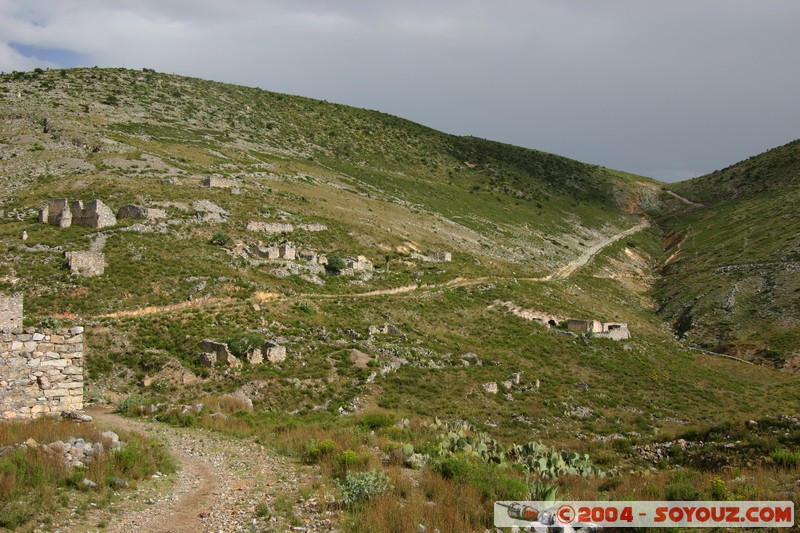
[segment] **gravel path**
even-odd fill
[[[592,258],[604,248],[625,237],[641,231],[650,225],[649,219],[642,219],[639,224],[610,237],[597,242],[584,252],[581,256],[562,267],[555,273],[548,276],[544,279],[563,279],[568,277],[576,270],[582,266],[587,264]]]
[[[288,459],[271,454],[265,447],[251,441],[225,437],[209,431],[193,428],[176,428],[153,422],[128,419],[112,413],[106,409],[95,408],[88,411],[100,427],[149,435],[166,441],[170,452],[179,463],[179,471],[174,475],[159,477],[141,484],[136,491],[123,491],[111,505],[86,517],[74,517],[57,529],[64,531],[96,530],[99,520],[107,523],[106,531],[124,533],[133,531],[152,533],[178,533],[262,531],[337,531],[337,514],[329,509],[329,502],[319,501],[319,490],[309,488],[320,485],[320,475],[312,469],[297,466]]]

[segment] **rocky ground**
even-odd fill
[[[145,531],[154,533],[270,531],[337,531],[338,514],[332,506],[334,498],[320,489],[319,474],[276,454],[262,445],[251,441],[227,439],[208,431],[191,428],[175,428],[152,422],[132,420],[113,414],[108,409],[94,409],[89,412],[100,427],[146,434],[167,441],[170,453],[179,461],[179,470],[176,475],[155,477],[134,490],[121,491],[108,507],[80,516],[74,514],[50,526],[50,531],[91,531],[101,529],[113,532]]]

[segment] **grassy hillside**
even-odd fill
[[[781,366],[788,364],[788,370],[796,370],[800,348],[800,310],[798,296],[800,289],[800,220],[797,216],[797,206],[800,199],[800,141],[795,141],[711,174],[671,186],[673,190],[690,199],[707,205],[668,219],[665,225],[667,250],[656,292],[660,305],[659,314],[670,320],[678,333],[710,348]]]
[[[386,114],[259,90],[163,74],[115,69],[75,69],[0,76],[0,183],[3,189],[0,224],[0,292],[24,292],[28,324],[82,323],[86,326],[88,398],[118,401],[133,415],[151,404],[161,420],[184,425],[204,425],[235,437],[258,438],[321,468],[340,483],[348,470],[379,468],[387,462],[401,498],[352,510],[353,524],[424,515],[464,492],[480,516],[448,522],[459,509],[442,518],[442,530],[484,530],[484,513],[493,498],[526,496],[536,475],[523,467],[442,449],[436,431],[469,426],[469,438],[485,432],[503,446],[534,441],[561,449],[591,453],[614,480],[569,475],[548,480],[574,496],[667,497],[670,483],[693,484],[702,492],[720,463],[704,451],[655,461],[642,454],[655,443],[680,436],[700,435],[721,424],[738,428],[743,421],[797,411],[800,403],[794,376],[688,351],[656,313],[651,290],[663,262],[661,242],[715,228],[712,214],[747,207],[736,199],[669,218],[666,236],[657,225],[617,240],[568,277],[555,275],[559,269],[654,212],[665,213],[684,203],[661,194],[661,185],[648,179],[544,153],[475,138],[451,136]],[[104,230],[75,226],[63,229],[38,223],[35,210],[52,197],[103,201],[114,209],[133,203],[166,210],[162,221],[121,220]],[[257,249],[286,240],[332,257],[364,255],[376,265],[370,274],[336,275],[299,261],[266,260]],[[277,364],[200,367],[198,343],[207,338],[227,342],[237,356],[269,339],[287,348],[287,360]],[[522,310],[552,315],[555,323],[574,318],[627,322],[634,338],[622,342],[573,335],[527,320]],[[702,242],[691,256],[681,255],[663,268],[669,281],[656,290],[665,303],[683,298],[681,279],[694,280],[708,265],[680,271],[687,257],[701,258]],[[736,467],[771,467],[770,453],[780,446],[796,446],[796,431],[778,439],[752,436],[759,446],[750,463],[738,461],[751,441],[725,452]],[[102,249],[107,265],[102,276],[84,278],[66,269],[64,251]],[[773,497],[796,479],[794,465],[757,494]],[[432,461],[416,470],[405,468],[407,444]],[[271,234],[248,228],[248,223],[292,224],[296,231]],[[733,231],[712,258],[739,254]],[[452,262],[427,262],[421,257],[435,251],[452,251]],[[201,401],[206,409],[188,414],[172,407]],[[253,400],[252,412],[227,395],[235,392]],[[203,186],[209,176],[230,180],[225,188]],[[675,481],[672,473],[684,467],[702,473]],[[759,193],[780,208],[778,191]],[[636,493],[639,482],[657,487]],[[717,284],[697,277],[697,287]],[[753,242],[768,234],[753,230]],[[773,254],[764,242],[760,254]]]
[[[185,300],[190,295],[186,272],[207,282],[204,294],[227,294],[234,290],[214,281],[235,277],[252,289],[286,285],[305,290],[300,280],[278,281],[257,271],[239,272],[239,259],[207,245],[213,233],[224,232],[243,244],[289,238],[299,245],[341,255],[364,254],[376,263],[396,260],[398,267],[365,286],[439,279],[406,259],[412,251],[453,250],[462,273],[492,272],[538,275],[575,257],[594,240],[634,224],[638,198],[652,191],[648,181],[553,155],[473,138],[453,137],[389,115],[248,88],[155,73],[110,69],[78,69],[4,75],[0,81],[2,131],[3,185],[14,194],[2,200],[7,222],[0,232],[12,251],[0,266],[3,278],[18,278],[32,312],[92,313]],[[76,283],[62,268],[62,250],[85,249],[96,232],[74,227],[64,231],[34,224],[35,210],[52,196],[82,199],[100,198],[115,210],[128,202],[166,208],[169,218],[155,233],[133,233],[127,220],[108,232],[107,255],[117,292],[101,280]],[[244,229],[249,221],[325,223],[327,232],[268,236]],[[209,200],[226,212],[225,221],[199,223],[194,201]],[[204,189],[202,179],[213,174],[234,181],[233,189]],[[91,295],[80,302],[61,296],[86,285]],[[23,229],[31,236],[25,246],[18,246]],[[348,290],[328,283],[322,290]]]

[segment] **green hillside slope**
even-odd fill
[[[782,366],[788,363],[788,370],[796,371],[800,350],[800,274],[800,219],[797,206],[800,201],[800,141],[795,141],[711,174],[671,186],[673,190],[691,199],[708,205],[667,220],[667,259],[655,294],[661,302],[660,314],[671,320],[678,333],[714,349]]]
[[[329,231],[318,234],[298,231],[289,237],[297,244],[328,253],[363,254],[376,263],[445,247],[458,252],[466,270],[539,275],[579,255],[593,241],[635,224],[639,203],[653,196],[650,181],[552,155],[474,138],[453,137],[385,114],[247,88],[162,74],[112,69],[79,69],[3,76],[0,86],[4,187],[15,194],[4,200],[4,210],[18,214],[22,222],[2,226],[3,235],[13,244],[25,228],[31,239],[0,266],[11,278],[34,264],[35,275],[21,277],[22,284],[48,278],[48,287],[30,287],[29,308],[66,312],[80,311],[66,299],[57,296],[75,287],[63,270],[58,254],[29,251],[32,246],[80,249],[93,233],[72,227],[65,232],[28,223],[47,198],[101,199],[115,211],[124,204],[160,205],[168,211],[166,238],[173,242],[167,255],[159,237],[125,231],[131,223],[124,220],[108,239],[107,259],[125,297],[98,286],[92,289],[91,312],[181,301],[189,295],[182,269],[189,267],[194,276],[232,276],[238,269],[237,260],[206,246],[213,233],[223,231],[239,242],[282,238],[246,231],[247,222],[323,223]],[[197,224],[195,201],[208,200],[226,211],[222,222]],[[374,286],[413,281],[419,270],[406,265]],[[233,189],[204,189],[202,179],[212,175],[233,181]],[[274,281],[251,271],[240,276],[255,284]],[[195,247],[205,249],[214,261],[181,253]],[[130,259],[134,256],[148,256],[148,266]],[[164,267],[153,271],[152,261]]]
[[[391,515],[419,523],[435,508],[454,520],[437,522],[442,530],[484,530],[493,500],[530,496],[529,481],[561,484],[565,495],[627,499],[668,497],[672,483],[699,487],[691,496],[707,496],[712,471],[730,481],[773,465],[769,453],[800,442],[796,429],[773,439],[771,429],[790,424],[783,420],[747,425],[734,448],[699,444],[702,435],[741,429],[743,421],[799,411],[800,397],[795,376],[689,350],[663,321],[682,302],[723,282],[701,276],[741,255],[737,229],[714,218],[764,213],[748,200],[757,197],[783,216],[792,208],[779,206],[785,187],[693,210],[652,180],[553,155],[476,138],[452,136],[385,114],[260,90],[152,72],[117,69],[71,69],[0,76],[0,248],[0,293],[23,292],[28,325],[86,325],[86,398],[118,402],[130,415],[144,413],[170,423],[207,427],[235,438],[255,439],[321,468],[324,483],[333,488],[351,471],[386,468],[399,488],[396,497],[349,510],[354,524],[382,523]],[[100,199],[115,212],[128,203],[164,211],[162,217],[148,220],[121,218],[107,228],[39,224],[37,210],[51,198]],[[508,460],[519,443],[535,442],[589,454],[613,478],[583,477],[561,466],[559,453],[510,467]],[[633,338],[618,341],[566,331],[568,318],[627,323]],[[67,268],[66,252],[92,250],[103,255],[104,273],[88,278]],[[204,364],[200,344],[205,338],[226,343],[242,365]],[[784,470],[756,493],[749,484],[738,495],[778,496],[797,479],[795,468]],[[784,246],[760,241],[774,230],[757,228],[748,237],[760,250],[754,261],[784,256]],[[250,364],[246,355],[269,341],[286,349],[285,359]],[[699,442],[682,454],[646,455],[677,436]],[[658,282],[663,240],[679,242],[686,236],[683,251],[663,266],[664,282]],[[273,246],[292,241],[304,258],[275,258]],[[719,245],[709,257],[699,237],[716,230]],[[464,491],[479,516],[466,519],[456,491]],[[346,257],[352,265],[370,261],[373,269],[347,271]],[[670,215],[665,221],[667,233],[646,214]],[[557,476],[535,471],[542,458]],[[431,261],[435,252],[452,254],[452,261]],[[659,317],[651,288],[664,303]],[[425,490],[416,479],[440,488]]]

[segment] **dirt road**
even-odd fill
[[[179,463],[179,471],[175,474],[145,483],[134,493],[120,493],[126,498],[97,513],[106,515],[107,531],[123,533],[134,531],[161,533],[230,532],[257,530],[282,531],[301,524],[308,531],[329,531],[335,528],[335,516],[318,502],[301,498],[298,490],[319,478],[317,473],[299,468],[288,459],[272,454],[262,446],[251,441],[222,436],[209,431],[193,428],[177,428],[154,422],[134,420],[114,414],[107,409],[87,409],[99,427],[148,435],[167,441],[169,451]],[[275,511],[277,507],[291,510],[286,517]],[[72,522],[69,530],[80,530],[82,525]],[[260,505],[269,510],[267,514],[257,512]],[[97,524],[97,515],[91,517],[91,524]]]
[[[705,204],[694,202],[668,189],[664,189],[665,192],[679,200],[685,204],[694,207],[705,207]]]
[[[643,219],[637,225],[598,242],[593,245],[588,249],[579,257],[563,266],[559,270],[545,278],[546,280],[553,279],[563,279],[568,277],[576,270],[587,263],[598,253],[604,248],[623,238],[638,232],[648,227],[650,223],[648,219]]]
[[[486,282],[502,280],[500,278],[481,277],[477,278],[457,278],[441,283],[424,285],[414,284],[392,288],[374,290],[361,293],[343,293],[337,294],[311,293],[301,294],[300,297],[314,299],[355,298],[365,298],[390,295],[405,294],[420,290],[434,290],[478,285]],[[639,224],[596,243],[586,250],[582,255],[563,266],[555,272],[543,277],[535,278],[512,278],[518,281],[540,282],[567,278],[576,270],[587,263],[604,248],[625,237],[642,230],[650,225],[649,220],[643,218]],[[187,302],[162,306],[153,306],[139,309],[120,311],[98,316],[94,318],[118,318],[149,315],[175,311],[195,307],[207,307],[215,305],[235,305],[235,300],[228,298],[217,298],[209,297]],[[280,299],[281,295],[270,293],[272,299]]]

